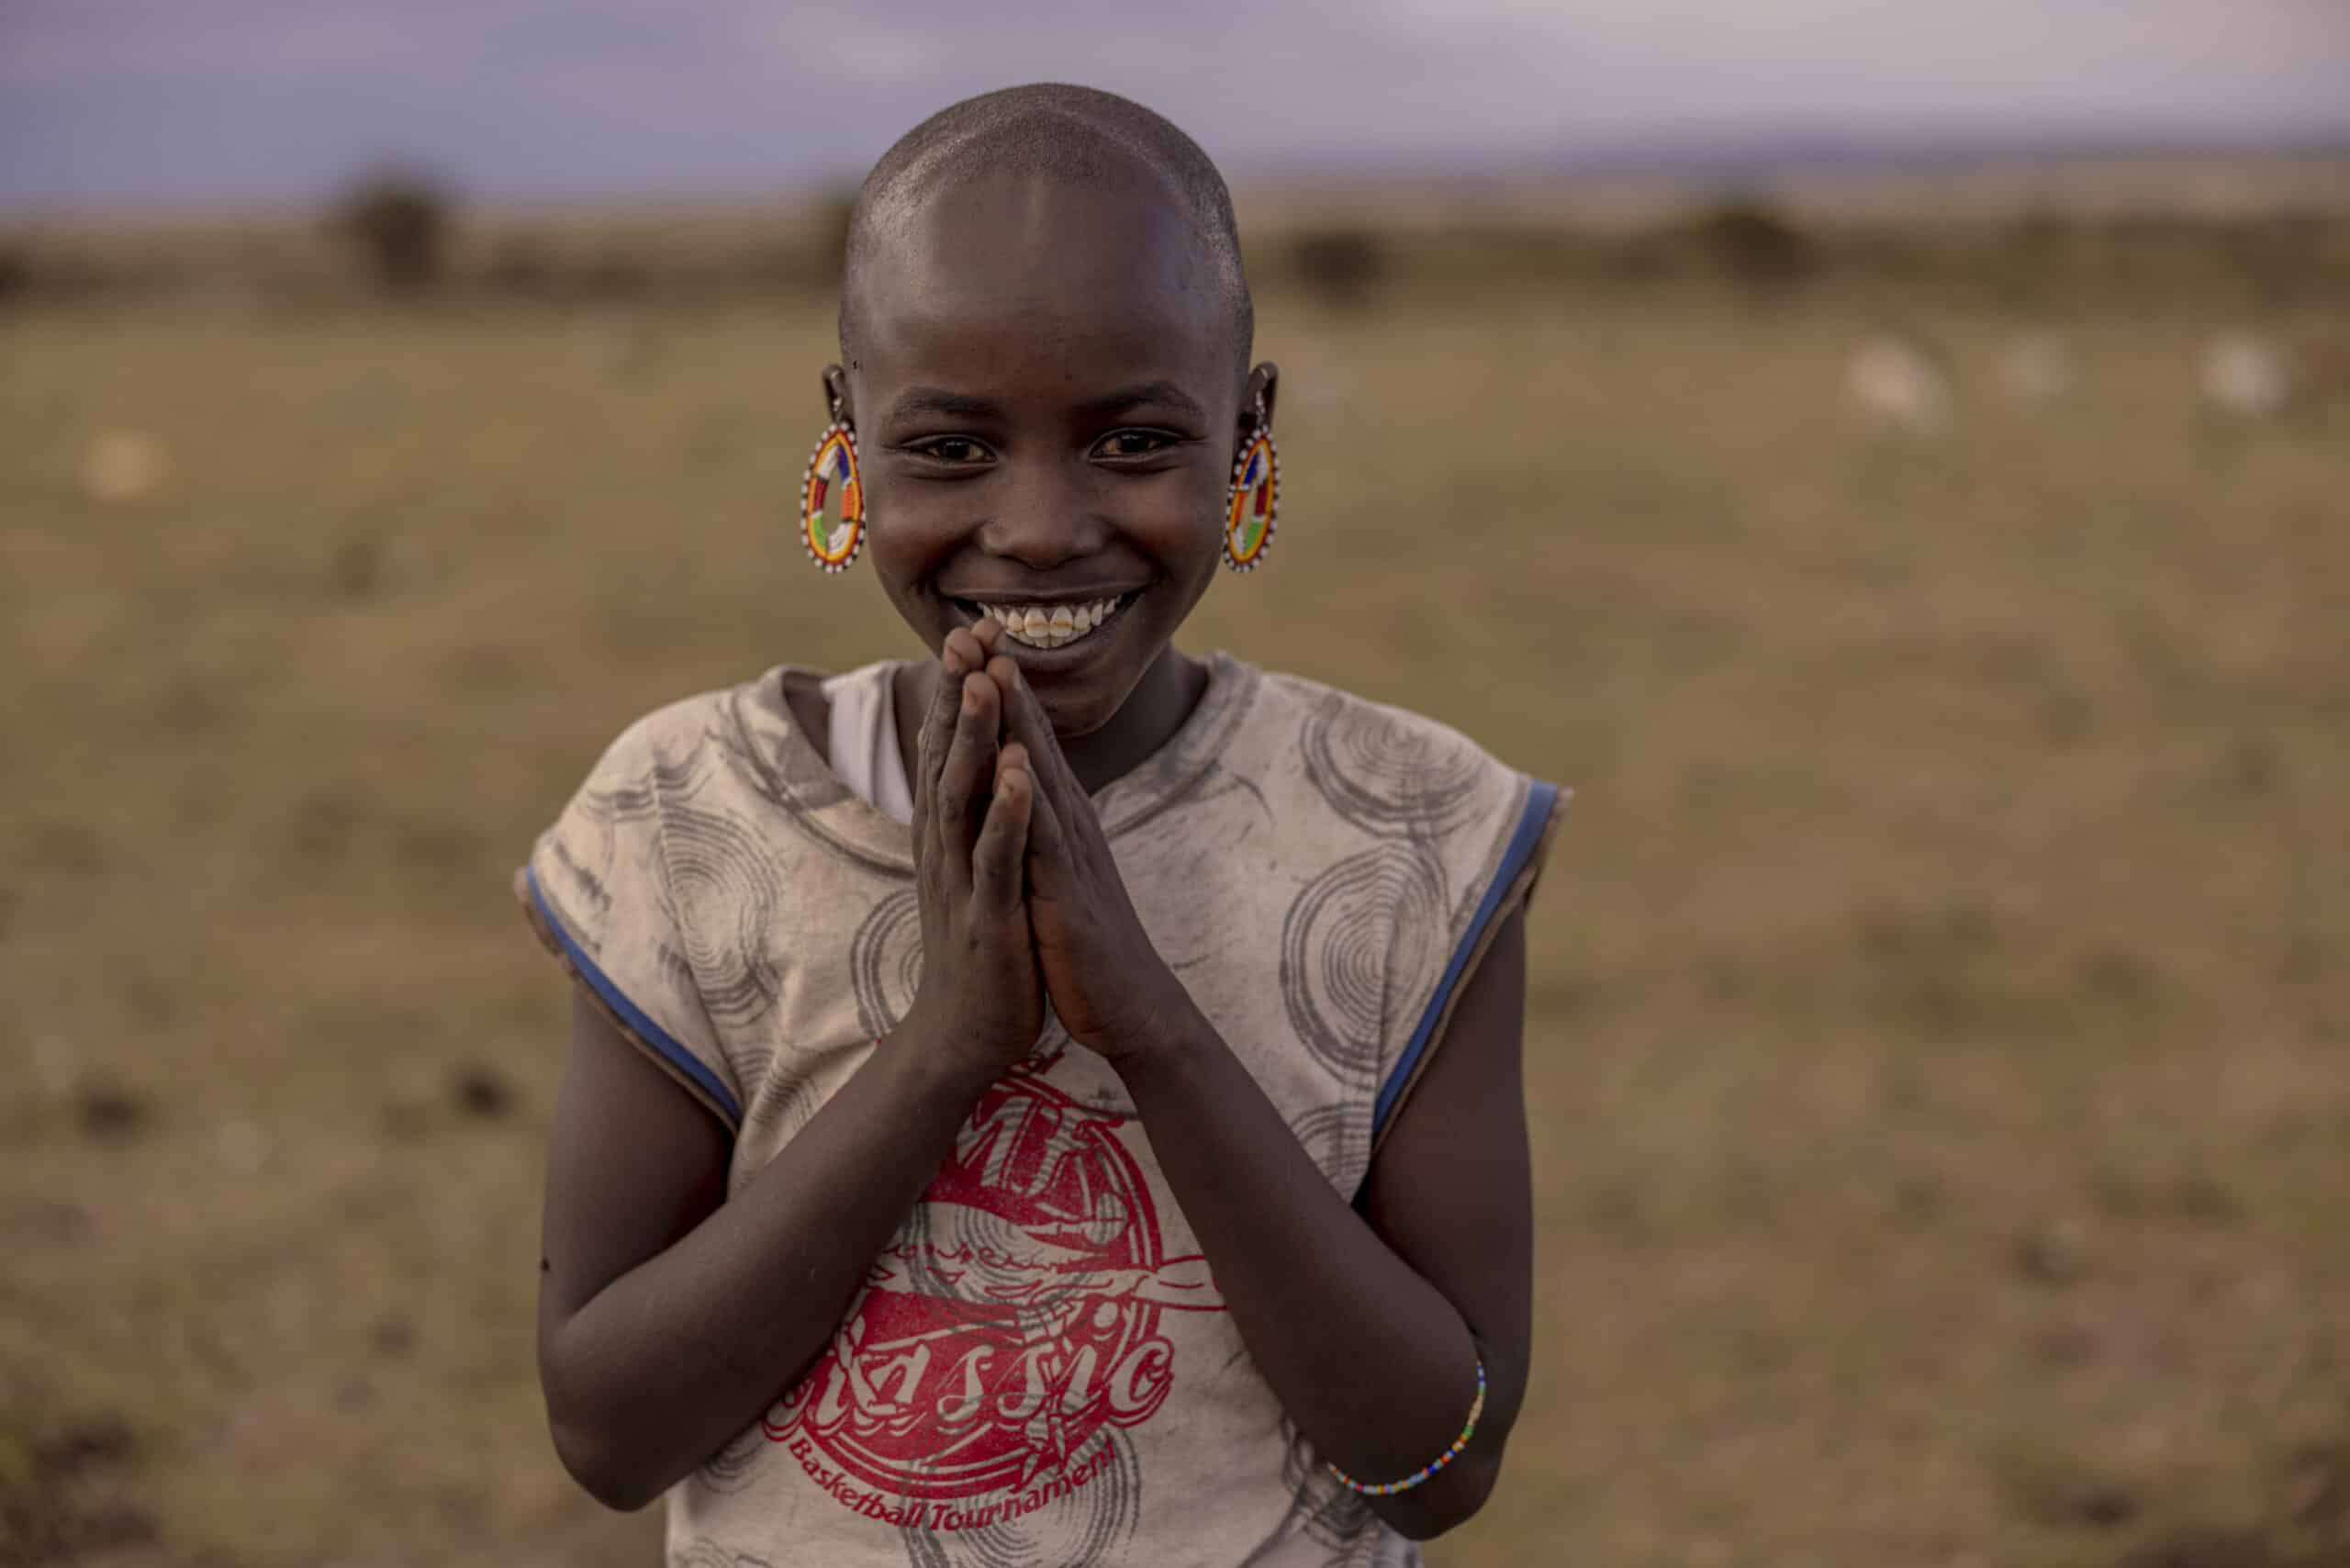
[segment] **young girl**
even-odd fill
[[[1045,85],[970,99],[915,129],[867,177],[853,218],[841,319],[843,360],[822,375],[827,429],[802,495],[805,543],[827,570],[858,557],[932,655],[824,677],[792,665],[655,711],[620,736],[517,876],[525,911],[579,983],[550,1159],[539,1335],[543,1383],[557,1452],[595,1496],[624,1509],[668,1494],[671,1564],[1392,1564],[1474,1511],[1490,1490],[1525,1385],[1530,1329],[1529,1184],[1519,1078],[1526,904],[1561,799],[1431,721],[1169,642],[1219,569],[1259,566],[1273,532],[1275,367],[1248,362],[1253,322],[1225,185],[1196,145],[1156,115],[1106,93]]]

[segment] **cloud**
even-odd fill
[[[1880,0],[1358,0],[1354,6],[1217,0],[1147,7],[1088,0],[901,0],[890,6],[715,0],[680,6],[643,0],[0,0],[0,202],[314,193],[363,159],[402,152],[442,163],[490,194],[743,188],[853,175],[917,120],[957,96],[1028,80],[1077,80],[1128,94],[1169,114],[1227,163],[1557,155],[1689,129],[1795,126],[1868,135],[1919,129],[2261,129],[2350,121],[2350,6],[2342,0],[1975,0],[1967,6],[1886,5]]]

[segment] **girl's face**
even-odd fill
[[[1237,369],[1232,315],[1208,256],[1170,198],[1147,187],[1091,189],[1022,176],[950,187],[909,214],[849,281],[856,360],[826,379],[856,430],[869,529],[867,550],[897,611],[934,651],[952,629],[996,610],[1016,633],[1030,610],[1100,623],[1046,648],[1013,641],[1011,650],[1061,735],[1086,735],[1108,722],[1163,653],[1217,570],[1227,483],[1260,386],[1270,403],[1270,367],[1245,378]]]

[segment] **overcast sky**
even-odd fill
[[[2251,138],[2350,134],[2350,0],[1381,0],[1309,5],[1270,0],[871,0],[826,6],[736,0],[0,0],[0,206],[308,198],[370,161],[398,158],[438,167],[483,197],[751,193],[812,180],[850,179],[923,115],[966,94],[1029,80],[1075,80],[1125,93],[1169,115],[1237,174],[1274,165],[1532,162],[1690,139],[1727,143],[1792,131],[1867,140],[1937,134]]]

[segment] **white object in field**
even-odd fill
[[[1861,343],[1847,364],[1844,379],[1845,396],[1874,424],[1920,437],[1946,434],[1954,420],[1954,401],[1950,378],[1933,354],[1911,338],[1883,332]]]
[[[2257,333],[2242,330],[2217,333],[2206,342],[2199,370],[2199,385],[2206,400],[2221,412],[2239,419],[2267,419],[2283,412],[2294,398],[2293,364],[2281,345]]]
[[[85,491],[95,500],[108,504],[125,504],[142,500],[160,487],[169,473],[169,458],[156,439],[136,431],[110,431],[95,437],[84,453],[81,476]]]
[[[235,1174],[249,1177],[258,1175],[268,1162],[272,1148],[272,1142],[266,1131],[252,1120],[233,1119],[221,1124],[216,1134],[216,1148],[221,1162]]]
[[[632,313],[612,313],[591,319],[580,330],[579,339],[583,353],[598,370],[611,376],[626,378],[649,369],[657,354],[653,331],[640,317]]]
[[[2020,403],[2039,405],[2058,401],[2072,393],[2077,380],[2075,357],[2067,340],[2053,332],[2029,332],[2011,338],[2001,354],[1998,366],[2000,384],[2011,398]]]

